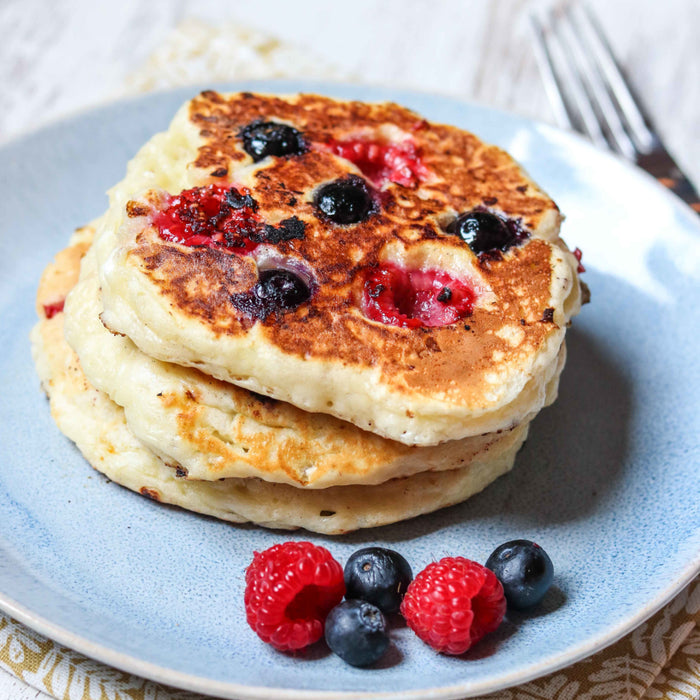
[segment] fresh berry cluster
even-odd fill
[[[351,555],[343,569],[325,548],[306,542],[285,542],[256,555],[246,572],[245,606],[248,623],[262,640],[283,651],[302,649],[324,636],[330,649],[350,665],[362,667],[372,665],[382,657],[389,647],[387,616],[400,612],[417,636],[439,652],[455,655],[463,654],[486,635],[498,628],[508,607],[516,609],[528,608],[540,602],[551,584],[553,576],[552,561],[541,547],[527,540],[514,540],[499,546],[483,565],[462,557],[447,557],[429,564],[414,579],[411,567],[404,557],[394,550],[378,547],[364,548]]]

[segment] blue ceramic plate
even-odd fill
[[[33,369],[27,336],[34,321],[33,298],[41,269],[66,242],[70,231],[101,213],[107,205],[105,190],[123,176],[126,162],[152,133],[166,128],[178,105],[196,91],[180,90],[116,103],[53,125],[0,149],[0,338],[0,606],[16,618],[67,645],[117,667],[173,685],[227,697],[298,698],[352,694],[454,697],[478,694],[516,684],[562,667],[608,645],[650,616],[695,576],[700,566],[700,389],[698,356],[700,244],[698,218],[647,175],[565,133],[514,116],[436,96],[367,87],[273,82],[227,86],[273,92],[315,91],[348,98],[393,99],[437,120],[462,126],[509,150],[556,200],[567,215],[563,233],[570,245],[582,247],[592,301],[575,320],[568,339],[569,357],[556,404],[539,415],[514,470],[465,504],[404,523],[333,539],[302,533],[286,534],[249,526],[234,526],[151,502],[114,484],[92,470],[54,426]],[[555,584],[536,613],[511,615],[496,633],[463,658],[439,657],[403,626],[395,630],[393,650],[377,670],[351,669],[320,645],[296,657],[275,653],[246,628],[243,611],[243,573],[254,552],[287,538],[309,538],[330,548],[342,563],[357,546],[378,542],[403,551],[417,572],[431,560],[457,553],[483,562],[499,543],[521,537],[536,540],[549,551],[556,567]]]

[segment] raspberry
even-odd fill
[[[332,152],[352,162],[375,184],[381,186],[388,180],[405,187],[416,188],[421,181],[427,180],[429,171],[422,161],[420,153],[413,142],[409,140],[399,143],[395,143],[361,139],[353,139],[342,141],[332,139],[327,143]]]
[[[383,263],[377,267],[368,269],[363,289],[362,310],[369,319],[390,325],[409,328],[422,327],[439,327],[452,324],[472,313],[476,294],[472,287],[464,280],[459,279],[444,271],[433,268],[427,269],[411,269],[391,263]]]
[[[202,187],[197,187],[182,191],[178,195],[164,197],[161,209],[153,213],[153,223],[157,228],[162,239],[188,246],[201,246],[219,249],[229,253],[245,253],[255,248],[257,244],[256,237],[261,227],[257,214],[257,204],[246,189],[237,190],[236,188],[212,184]]]
[[[476,562],[460,557],[446,557],[427,566],[409,585],[401,606],[401,611],[409,627],[425,642],[440,652],[455,655],[462,654],[488,633],[496,629],[502,621],[506,608],[506,602],[501,584],[492,572]]]
[[[323,637],[325,619],[332,608],[340,602],[345,592],[342,567],[325,548],[306,542],[286,542],[272,547],[260,553],[255,551],[253,560],[246,571],[245,609],[248,623],[261,639],[281,651],[302,649]]]

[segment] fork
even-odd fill
[[[650,119],[624,75],[597,20],[586,5],[568,1],[549,10],[543,18],[533,13],[530,17],[535,41],[535,54],[549,99],[559,125],[582,133],[596,145],[610,150],[637,164],[700,213],[700,197],[692,184],[679,168],[664,146]]]

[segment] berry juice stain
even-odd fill
[[[386,263],[368,273],[363,287],[362,310],[369,319],[390,325],[407,328],[428,327],[440,327],[450,325],[472,313],[476,294],[470,285],[443,270],[434,269],[420,270],[410,270],[391,263]]]
[[[52,303],[43,304],[43,310],[45,315],[48,320],[52,318],[59,313],[63,312],[64,309],[65,299],[60,300]]]

